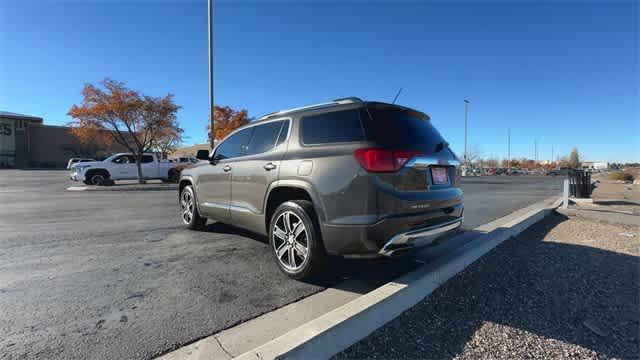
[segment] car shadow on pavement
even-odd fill
[[[339,354],[335,358],[366,358],[372,349],[394,348],[392,352],[381,351],[381,357],[450,358],[461,354],[496,357],[540,356],[543,347],[558,347],[550,339],[583,347],[610,358],[636,358],[640,356],[639,332],[640,324],[639,257],[581,245],[558,242],[551,239],[542,240],[555,226],[567,220],[566,216],[555,213],[515,238],[505,242],[444,284],[428,297],[359,343]],[[522,339],[534,336],[548,340],[532,343]],[[525,349],[518,347],[522,343],[532,347]]]
[[[376,288],[402,275],[425,264],[409,255],[396,258],[374,258],[370,259],[350,258],[345,258],[338,256],[329,256],[325,265],[326,269],[330,269],[311,278],[302,281],[309,284],[326,288],[330,287],[363,294]],[[201,231],[215,233],[236,235],[251,239],[264,244],[268,246],[269,241],[266,236],[226,224],[215,222],[209,224]]]
[[[215,233],[236,235],[252,239],[256,241],[261,242],[267,244],[269,239],[266,236],[262,235],[230,225],[218,222],[209,222],[205,228],[200,231]]]

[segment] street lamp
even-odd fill
[[[469,100],[465,99],[464,100],[464,160],[465,168],[468,168],[468,161],[467,142],[468,119],[468,108]]]
[[[208,54],[209,96],[210,118],[210,144],[212,151],[215,144],[214,101],[214,87],[213,70],[214,72],[213,63],[213,43],[214,41],[213,34],[214,11],[213,4],[213,0],[208,0]]]

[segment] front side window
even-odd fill
[[[244,155],[245,149],[248,142],[252,134],[253,128],[246,128],[235,133],[229,137],[216,148],[214,156],[214,160],[220,160],[232,158],[237,157]]]
[[[255,126],[252,137],[246,148],[246,155],[251,155],[263,153],[269,151],[275,147],[277,137],[284,121],[276,121],[265,124]]]
[[[363,141],[365,140],[358,109],[338,111],[309,116],[302,118],[302,142],[307,145]]]
[[[120,155],[113,160],[114,163],[121,164],[126,164],[130,163],[130,157],[127,155]]]

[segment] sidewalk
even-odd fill
[[[640,358],[638,331],[640,324],[639,265],[640,241],[637,227],[554,213],[520,235],[507,241],[450,280],[424,300],[352,347],[334,357],[338,359],[355,358],[523,358],[607,357],[628,358]]]

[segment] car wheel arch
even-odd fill
[[[106,169],[98,168],[94,168],[86,171],[85,177],[89,179],[94,175],[97,174],[102,174],[105,178],[106,179],[110,179],[111,177],[109,171]]]
[[[318,218],[318,222],[323,222],[325,218],[322,204],[311,184],[299,181],[295,181],[279,180],[272,183],[265,194],[263,213],[265,217],[265,228],[268,229],[268,225],[275,210],[281,203],[291,200],[307,200],[311,202],[315,210],[315,214]],[[286,193],[294,194],[294,197],[287,197]]]

